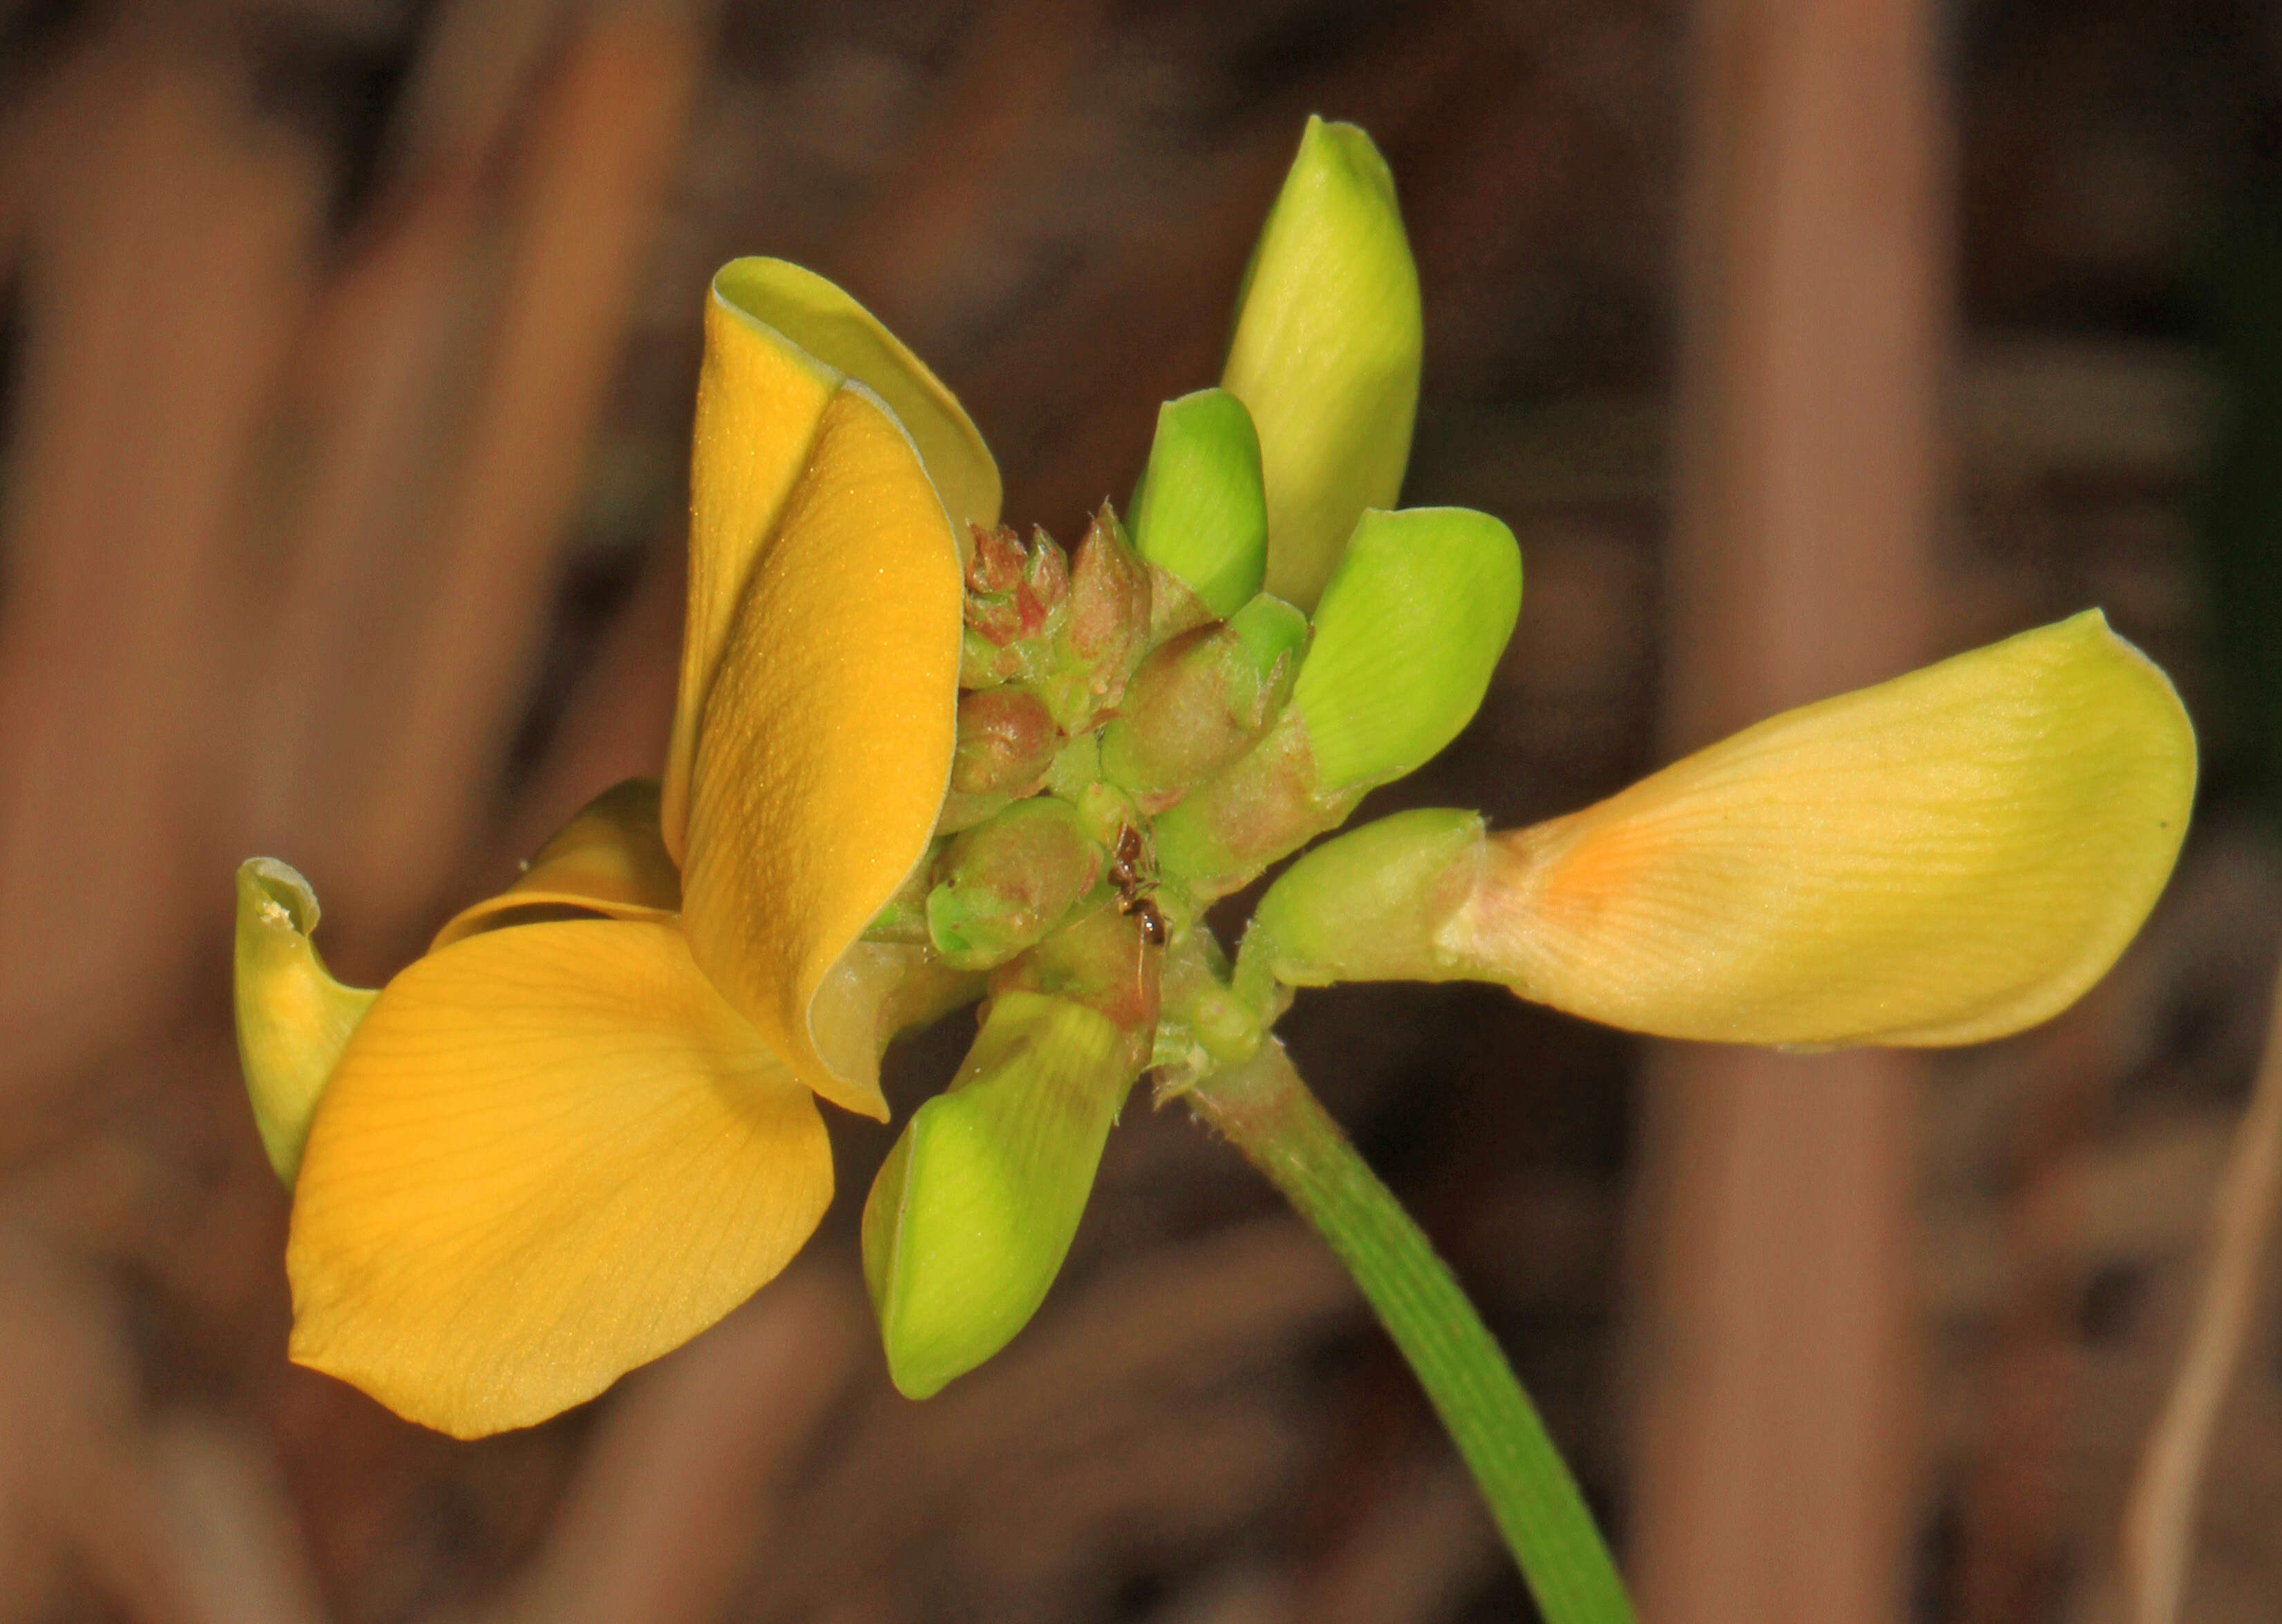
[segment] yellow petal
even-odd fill
[[[409,1419],[464,1438],[534,1423],[597,1394],[624,1372],[670,1350],[712,1324],[778,1272],[808,1237],[830,1199],[830,1153],[814,1102],[696,970],[673,927],[601,920],[550,923],[477,934],[415,963],[387,986],[351,1042],[316,1114],[295,1196],[287,1260],[294,1302],[293,1359],[348,1380]]]
[[[275,859],[255,857],[240,865],[237,879],[237,910],[234,952],[234,1010],[241,1063],[256,1125],[275,1172],[290,1187],[294,1181],[312,1114],[345,1044],[377,995],[376,991],[345,986],[330,975],[310,938],[321,915],[314,893],[299,872]]]
[[[662,791],[662,838],[677,861],[682,855],[689,770],[699,720],[733,616],[759,551],[806,462],[824,409],[842,379],[836,371],[728,302],[717,286],[706,306],[704,351],[693,433],[687,593],[679,686]]]
[[[716,275],[716,296],[877,394],[905,429],[951,517],[962,533],[969,522],[990,529],[997,523],[1001,498],[1001,480],[987,445],[957,399],[927,367],[868,311],[835,284],[798,266],[757,256],[732,261]]]
[[[679,909],[679,876],[662,841],[659,821],[659,783],[653,778],[627,779],[594,799],[544,846],[508,890],[472,905],[448,922],[430,944],[431,953],[477,932],[515,922],[528,911],[575,908],[621,919],[658,921],[671,920]]]
[[[1534,999],[1607,1023],[1668,1037],[1769,1044],[1955,1045],[2000,1036],[2055,1015],[2105,973],[2144,920],[2171,870],[2190,813],[2197,767],[2192,727],[2165,676],[2093,612],[1760,723],[1574,816],[1493,840],[1479,885],[1439,940],[1453,960]]]
[[[819,1023],[811,1011],[828,974],[925,854],[946,788],[955,737],[962,571],[950,522],[907,437],[870,393],[850,383],[834,397],[819,431],[809,468],[753,571],[706,705],[694,759],[684,888],[684,922],[695,961],[811,1088],[849,1109],[886,1119],[871,1041],[827,1041],[862,1023]]]
[[[663,836],[677,862],[684,855],[688,776],[700,716],[735,611],[755,561],[807,460],[827,401],[845,377],[878,394],[907,431],[960,537],[966,523],[997,524],[1001,481],[987,446],[954,397],[912,353],[843,290],[817,275],[781,261],[751,257],[732,262],[717,273],[705,314],[705,351],[694,437],[688,597],[679,688],[663,789]]]

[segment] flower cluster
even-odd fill
[[[864,1210],[864,1266],[896,1384],[922,1397],[995,1353],[1036,1312],[1071,1242],[1110,1126],[1144,1072],[1172,1096],[1257,1054],[1298,986],[1363,978],[1476,979],[1634,1031],[1762,1044],[1959,1043],[2051,1016],[2101,975],[2143,920],[2173,863],[2193,793],[2194,741],[2169,683],[2094,613],[1765,723],[1568,818],[1501,834],[1463,809],[1405,812],[1316,845],[1269,887],[1232,960],[1204,911],[1347,821],[1364,795],[1442,750],[1479,706],[1522,606],[1521,555],[1504,524],[1465,509],[1396,509],[1419,389],[1419,291],[1386,165],[1359,130],[1312,120],[1248,271],[1222,383],[1164,406],[1146,472],[1123,517],[1106,505],[1072,546],[999,527],[999,478],[979,435],[935,376],[838,288],[780,261],[738,260],[713,282],[694,448],[689,596],[678,702],[663,775],[606,791],[539,853],[515,886],[462,912],[378,994],[338,985],[311,945],[317,902],[299,874],[268,858],[240,870],[237,1013],[249,1094],[273,1163],[291,1188],[292,1354],[426,1424],[467,1437],[543,1419],[698,1333],[777,1273],[819,1221],[833,1182],[819,1100],[885,1120],[879,1056],[894,1036],[980,1001],[977,1038],[955,1079],[906,1121]]]

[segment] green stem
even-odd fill
[[[1233,1142],[1322,1234],[1346,1264],[1420,1381],[1466,1462],[1548,1624],[1629,1624],[1634,1615],[1617,1569],[1574,1481],[1494,1340],[1430,1242],[1316,1100],[1272,1036],[1249,1062],[1208,1076],[1186,1093],[1191,1109]]]

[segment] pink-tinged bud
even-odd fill
[[[1129,683],[1119,716],[1103,731],[1101,764],[1105,776],[1130,791],[1144,811],[1153,813],[1176,803],[1195,786],[1230,766],[1265,734],[1289,696],[1308,637],[1308,620],[1289,606],[1261,596],[1230,622],[1184,633],[1153,649]]]
[[[966,584],[970,592],[980,597],[999,597],[1010,592],[1021,575],[1026,555],[1018,535],[1011,527],[1002,525],[991,530],[972,524],[973,547],[966,571]]]
[[[1062,740],[1050,712],[1033,690],[1021,684],[1011,684],[962,695],[959,707],[957,743],[950,778],[950,788],[937,824],[940,832],[955,833],[981,823],[1013,801],[1039,791]]]
[[[1065,616],[1071,592],[1069,561],[1060,547],[1040,529],[1028,545],[1007,526],[989,531],[974,527],[974,545],[967,568],[961,684],[967,688],[983,688],[1033,677],[1045,669],[1052,655],[1052,642]]]
[[[1148,570],[1127,540],[1114,512],[1104,503],[1072,556],[1067,613],[1054,638],[1052,672],[1039,685],[1066,732],[1085,731],[1103,712],[1114,708],[1133,670],[1149,646],[1151,584]]]
[[[953,839],[937,870],[943,877],[928,893],[925,909],[930,940],[944,962],[956,969],[985,970],[1001,963],[1045,936],[1099,880],[1106,858],[1073,806],[1054,798],[1041,796],[1015,801],[998,815]]]
[[[1012,685],[962,696],[959,706],[957,743],[949,782],[953,791],[969,794],[1003,793],[1018,797],[1036,792],[1059,746],[1061,736],[1044,702],[1028,687]]]
[[[1343,822],[1366,792],[1360,786],[1328,790],[1323,787],[1304,720],[1297,710],[1287,709],[1267,736],[1246,755],[1184,800],[1155,817],[1153,831],[1160,869],[1199,905],[1230,893],[1257,877],[1266,866]]]

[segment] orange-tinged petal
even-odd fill
[[[1942,1045],[1983,1041],[2049,1018],[2102,976],[2139,927],[2170,873],[2193,803],[2197,762],[2192,727],[2167,678],[2094,611],[1750,727],[1583,812],[1489,841],[1471,896],[1436,937],[1447,971],[1503,980],[1522,995],[1631,1030],[1687,1039],[1792,1045]]]
[[[816,1021],[811,1009],[828,974],[925,854],[947,785],[955,733],[962,572],[951,522],[907,437],[870,393],[851,383],[834,398],[818,435],[809,468],[754,569],[706,706],[695,755],[684,885],[684,922],[695,961],[812,1088],[846,1108],[886,1119],[871,1041],[832,1040],[863,1024]]]
[[[679,876],[660,838],[658,780],[641,777],[623,782],[596,797],[547,842],[517,880],[504,892],[469,907],[446,924],[430,944],[431,953],[478,932],[516,922],[540,910],[575,909],[623,919],[658,922],[671,919],[679,909]]]
[[[683,851],[689,770],[699,719],[732,620],[757,554],[806,462],[823,412],[842,379],[837,371],[726,299],[718,286],[705,305],[704,349],[693,436],[687,593],[679,681],[662,791],[662,838],[678,861]]]
[[[319,1105],[296,1188],[287,1260],[294,1302],[293,1359],[350,1381],[409,1419],[464,1438],[534,1423],[597,1394],[622,1373],[703,1331],[777,1273],[811,1233],[832,1193],[830,1153],[814,1101],[697,970],[672,926],[593,919],[479,933],[414,963],[385,989],[353,1036]]]

